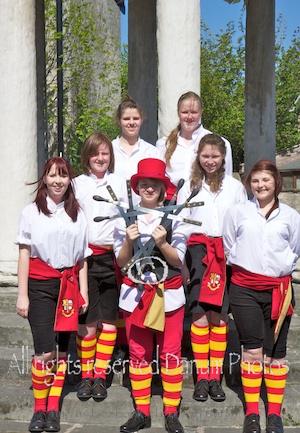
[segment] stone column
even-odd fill
[[[158,62],[158,97],[159,101],[158,116],[158,136],[167,135],[178,124],[177,107],[177,102],[180,95],[188,91],[193,91],[200,94],[200,0],[190,0],[186,1],[178,0],[157,0],[157,40]]]
[[[143,124],[141,130],[141,137],[150,143],[155,144],[157,137],[157,124],[156,83],[156,0],[129,0],[128,11],[128,89],[129,95],[141,105],[146,115],[146,119]]]
[[[1,0],[0,33],[1,46],[0,69],[1,73],[0,88],[1,101],[0,108],[0,128],[1,132],[0,149],[0,169],[1,177],[0,188],[1,206],[0,219],[1,237],[0,260],[0,277],[10,266],[15,270],[18,253],[18,247],[13,243],[16,236],[19,216],[22,208],[33,199],[30,195],[34,187],[25,186],[25,183],[37,180],[37,90],[35,29],[36,17],[35,0]]]
[[[258,159],[265,158],[275,161],[276,151],[276,123],[275,100],[275,0],[248,0],[246,3],[246,60],[245,91],[245,174]]]

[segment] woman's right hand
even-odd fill
[[[140,234],[138,230],[138,226],[135,222],[135,224],[131,224],[131,225],[127,227],[126,232],[126,237],[127,241],[131,242],[131,243],[139,237],[140,237]]]
[[[17,300],[16,306],[16,310],[17,314],[24,318],[28,318],[29,306],[29,297],[26,295],[19,294]]]

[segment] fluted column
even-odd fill
[[[33,199],[30,195],[33,188],[25,185],[26,182],[31,182],[37,180],[37,88],[35,27],[36,23],[36,9],[35,0],[1,0],[0,33],[1,46],[0,69],[1,76],[0,83],[1,102],[0,107],[0,129],[1,133],[0,148],[0,167],[1,179],[0,186],[1,208],[0,217],[1,237],[0,260],[0,273],[5,272],[6,264],[15,264],[18,256],[18,248],[13,243],[16,236],[19,216],[22,208]]]
[[[158,98],[159,102],[158,113],[158,136],[167,135],[176,125],[178,121],[177,110],[177,101],[180,95],[188,91],[193,91],[200,94],[200,0],[190,0],[186,1],[178,0],[157,0],[157,40],[158,62]]]

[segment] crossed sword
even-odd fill
[[[116,205],[119,210],[120,214],[111,216],[98,216],[94,218],[94,222],[100,222],[108,219],[110,220],[119,218],[123,218],[127,227],[134,223],[138,215],[150,213],[162,217],[161,223],[160,224],[168,231],[173,221],[179,221],[194,225],[201,226],[201,222],[182,217],[178,214],[185,208],[190,208],[204,205],[204,202],[196,202],[190,203],[190,200],[198,194],[199,189],[195,188],[185,202],[179,205],[175,204],[178,194],[184,183],[184,179],[180,179],[176,190],[168,205],[156,208],[157,209],[150,209],[139,206],[133,206],[132,193],[130,181],[126,180],[128,200],[128,204],[119,200],[111,187],[108,184],[107,189],[112,199],[107,199],[97,195],[93,196],[93,199],[97,201],[102,201]],[[134,252],[133,256],[121,270],[125,274],[127,273],[130,267],[140,259],[144,259],[145,261],[137,273],[141,275],[143,267],[148,264],[155,270],[151,257],[150,257],[156,244],[152,236],[144,245],[139,237],[134,242]]]

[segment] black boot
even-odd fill
[[[56,411],[52,410],[46,413],[46,419],[45,424],[44,431],[49,432],[59,432],[60,430],[60,413]]]
[[[283,425],[281,417],[275,414],[272,414],[267,416],[266,427],[266,433],[283,433]]]
[[[171,413],[165,416],[165,427],[168,433],[184,433],[184,431],[183,427],[180,422],[178,418],[178,414],[176,413]]]
[[[31,432],[43,432],[44,430],[45,421],[46,415],[43,411],[40,410],[34,413],[29,426],[28,430]]]
[[[85,378],[81,380],[81,382],[76,386],[77,392],[77,396],[81,401],[85,401],[92,397],[92,390],[93,380],[89,378]]]
[[[132,415],[130,419],[124,424],[120,426],[120,432],[123,433],[132,433],[144,428],[148,428],[151,427],[151,417],[144,414],[141,411],[137,410]]]
[[[216,379],[214,379],[209,382],[209,392],[211,399],[217,402],[221,402],[225,400],[226,398],[225,392],[224,391],[221,386],[220,381]]]
[[[95,401],[100,401],[104,400],[107,396],[107,392],[105,379],[101,378],[96,378],[94,381],[92,388],[92,396]]]
[[[260,422],[260,416],[257,414],[248,414],[250,415],[246,416],[244,420],[243,433],[261,433]]]
[[[208,380],[204,379],[202,379],[196,383],[195,388],[193,395],[193,397],[196,401],[200,401],[204,402],[208,399],[209,391],[209,384]]]

